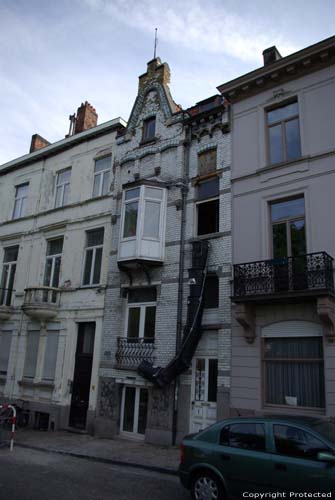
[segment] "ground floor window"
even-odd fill
[[[124,432],[131,433],[144,436],[146,428],[147,420],[148,396],[148,389],[132,386],[124,386],[122,396],[121,419],[121,431]]]
[[[265,384],[265,403],[267,404],[317,408],[325,408],[325,395],[324,372],[322,337],[316,336],[314,337],[298,337],[266,338],[263,340],[264,344],[263,349],[263,361]]]

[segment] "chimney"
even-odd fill
[[[263,56],[264,66],[271,64],[282,58],[282,57],[277,48],[275,47],[277,46],[273,46],[269,48],[268,48],[263,51]]]
[[[95,109],[86,101],[78,108],[77,113],[74,134],[76,134],[97,126],[98,116]]]
[[[49,145],[51,143],[38,134],[33,134],[35,135],[32,135],[31,143],[29,153],[39,150]]]

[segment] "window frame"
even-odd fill
[[[126,316],[125,327],[124,332],[124,336],[129,343],[139,341],[137,342],[150,343],[154,343],[155,339],[156,327],[156,320],[155,323],[155,329],[153,338],[144,336],[145,331],[146,309],[149,307],[155,307],[155,315],[157,311],[157,301],[152,301],[150,302],[135,302],[127,303]],[[130,309],[134,309],[139,307],[140,311],[139,326],[138,337],[128,337],[129,313]],[[153,340],[150,342],[148,340]]]
[[[142,137],[142,142],[148,142],[152,141],[156,139],[156,129],[157,119],[156,115],[153,115],[148,117],[143,120]],[[150,130],[150,123],[154,122],[154,131],[153,135],[148,135],[148,130]]]
[[[10,330],[1,330],[0,333],[0,345],[2,353],[3,351],[3,345],[2,338],[6,336],[6,337],[10,337],[9,339],[8,352],[7,361],[7,365],[6,370],[1,370],[1,364],[0,367],[0,377],[7,377],[8,374],[9,360],[10,362],[12,344],[13,338],[13,332]]]
[[[138,432],[139,426],[140,404],[140,398],[142,390],[146,391],[147,396],[146,413],[146,429],[148,424],[148,419],[149,395],[148,388],[142,386],[125,384],[122,388],[121,400],[120,423],[120,433],[123,435],[139,439],[144,440],[145,436],[145,432],[141,433]],[[127,388],[131,388],[135,389],[134,407],[133,418],[133,430],[124,430],[125,407],[126,401],[126,394]]]
[[[264,108],[265,114],[266,142],[267,158],[268,165],[273,166],[278,165],[299,159],[302,155],[301,146],[300,110],[300,106],[298,96],[287,100],[270,107]],[[295,158],[288,159],[287,156],[286,128],[286,124],[291,121],[298,119],[298,124],[299,146],[300,154]],[[281,125],[281,142],[282,160],[275,162],[271,162],[271,147],[270,132],[270,128],[274,127],[280,125]],[[287,118],[282,119],[270,124],[268,122],[268,113],[287,106],[296,103],[298,109],[297,114],[292,115]]]
[[[15,191],[14,204],[12,215],[12,220],[16,220],[26,216],[27,204],[29,186],[29,182],[25,182],[14,186],[15,187]],[[23,196],[18,196],[18,190],[23,187],[27,187],[27,191],[25,195]],[[19,212],[17,216],[15,215],[17,202],[19,207],[18,213]]]
[[[61,273],[61,268],[63,249],[64,239],[63,235],[58,237],[52,238],[47,240],[47,248],[46,252],[45,263],[43,279],[43,286],[52,287],[54,287],[53,283],[55,267],[57,258],[60,258],[60,269],[57,288],[59,285]],[[53,254],[49,255],[48,252],[48,248],[49,242],[55,241],[56,240],[62,240],[62,252],[57,254]],[[47,265],[49,260],[53,261],[52,262],[51,267],[51,271],[50,275],[49,284],[45,284],[46,278]]]
[[[84,254],[82,274],[81,283],[81,287],[85,288],[86,287],[90,287],[99,286],[101,283],[101,273],[103,265],[103,251],[105,235],[105,227],[100,227],[98,228],[90,229],[85,231],[86,242],[84,250]],[[88,233],[93,232],[98,230],[102,230],[103,237],[102,239],[102,243],[97,245],[87,246],[88,240]],[[101,263],[99,275],[99,283],[93,283],[96,254],[97,249],[101,249]],[[87,255],[90,250],[93,250],[92,257],[91,267],[90,272],[90,279],[88,284],[84,284]]]
[[[283,408],[289,411],[302,410],[311,411],[318,414],[324,412],[326,407],[326,400],[324,407],[308,406],[281,404],[269,403],[266,401],[267,389],[266,364],[267,361],[271,361],[271,358],[265,359],[266,347],[266,341],[273,339],[280,339],[280,340],[304,338],[317,338],[321,340],[323,354],[323,358],[311,358],[311,361],[318,363],[322,362],[323,368],[322,375],[323,373],[324,391],[324,397],[326,396],[325,391],[325,374],[323,341],[321,335],[293,336],[285,336],[287,337],[275,336],[262,336],[261,341],[261,364],[262,384],[261,382],[263,406],[265,408]],[[293,359],[285,358],[275,358],[277,362],[283,360],[288,363],[289,362],[293,364],[297,362],[307,362],[310,358],[297,358]]]
[[[308,252],[307,229],[306,218],[306,198],[304,193],[285,198],[275,199],[268,202],[269,215],[270,227],[270,233],[271,255],[274,259],[274,248],[273,227],[277,225],[285,223],[286,227],[286,242],[287,258],[292,257],[292,242],[290,226],[291,223],[297,221],[304,220],[305,235],[305,239],[306,255]],[[272,219],[271,210],[272,206],[281,203],[292,201],[298,199],[303,199],[304,205],[304,214],[290,217],[284,217],[273,222]]]
[[[208,235],[212,235],[216,234],[220,232],[220,180],[219,175],[215,174],[206,179],[203,180],[197,183],[197,191],[200,185],[217,179],[218,185],[218,192],[215,196],[210,196],[206,198],[198,200],[198,192],[197,194],[197,198],[195,202],[195,228],[194,226],[195,233],[195,237],[203,237]],[[218,215],[217,220],[217,231],[209,233],[199,234],[199,206],[213,201],[217,202]]]
[[[2,295],[2,291],[0,288],[0,306],[9,306],[12,304],[14,288],[10,289],[9,286],[11,280],[12,270],[14,267],[13,276],[13,285],[14,287],[16,274],[18,258],[19,254],[19,245],[13,245],[8,247],[4,247],[2,268],[1,275],[1,279],[0,284],[2,285],[3,281],[5,268],[8,267],[8,270],[3,293],[3,298]],[[5,262],[5,258],[6,250],[15,249],[13,248],[17,249],[17,258],[15,261],[11,261]],[[7,299],[9,295],[9,300]]]
[[[110,191],[110,177],[112,162],[112,156],[111,154],[103,156],[94,159],[94,172],[93,183],[92,196],[93,198],[97,197],[106,196]],[[110,158],[110,165],[109,167],[104,169],[97,172],[95,171],[97,163],[101,160],[105,160],[106,158]],[[99,184],[98,194],[95,194],[94,191],[95,181],[97,177],[100,177]],[[103,193],[103,189],[105,178],[105,176],[109,176],[108,177],[107,193]]]
[[[141,185],[129,187],[123,190],[121,220],[120,242],[124,242],[134,240],[145,240],[159,242],[162,240],[166,203],[166,189],[167,188],[148,184],[141,184]],[[160,208],[158,235],[157,237],[149,236],[144,236],[145,216],[145,207],[147,201],[159,204]],[[136,228],[135,235],[124,237],[124,233],[126,212],[126,205],[138,201]],[[146,188],[154,189],[161,191],[162,195],[161,198],[155,198],[146,194]],[[126,193],[134,189],[139,189],[139,196],[126,200]]]
[[[70,194],[70,190],[72,171],[72,167],[68,167],[61,170],[60,170],[56,173],[55,186],[55,191],[54,208],[60,208],[69,204]],[[67,171],[70,173],[69,178],[69,180],[65,182],[59,182],[59,176],[63,173],[67,172]],[[58,189],[60,189],[61,193],[61,203],[57,205],[57,197]],[[65,191],[65,189],[68,185],[68,199],[66,203],[64,203]]]
[[[200,177],[210,175],[214,173],[217,169],[217,165],[218,155],[217,146],[214,146],[204,150],[197,153],[197,175]],[[215,151],[215,162],[213,162],[213,168],[205,172],[201,172],[201,164],[202,166],[201,157],[202,157],[213,154]]]

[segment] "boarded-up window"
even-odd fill
[[[0,375],[6,375],[7,373],[9,357],[11,344],[12,335],[11,332],[1,332],[0,335]]]
[[[213,148],[207,151],[203,152],[198,155],[198,175],[200,176],[205,175],[212,172],[216,170],[217,162],[217,150]]]
[[[25,361],[24,370],[24,377],[33,378],[35,377],[37,361],[38,353],[39,339],[40,331],[29,331],[27,337],[27,341]]]
[[[43,372],[43,380],[54,380],[55,376],[56,363],[57,359],[58,343],[59,331],[48,331],[47,336],[45,355],[44,359]]]

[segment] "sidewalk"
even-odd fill
[[[65,431],[47,432],[21,429],[15,433],[14,442],[14,454],[16,446],[20,446],[39,450],[51,453],[57,453],[109,463],[122,465],[122,464],[170,474],[176,474],[179,463],[180,452],[178,447],[168,447],[156,446],[137,441],[129,440],[118,437],[111,439],[101,439],[85,434],[77,434]]]

